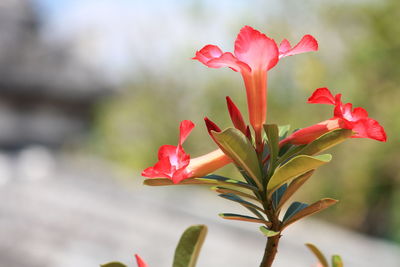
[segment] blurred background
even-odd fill
[[[197,126],[184,147],[193,157],[216,148],[202,124],[206,115],[223,127],[231,126],[225,106],[225,96],[230,95],[246,115],[245,92],[240,75],[228,69],[209,69],[191,59],[195,52],[207,44],[217,44],[226,51],[232,51],[235,38],[242,25],[250,25],[280,42],[284,37],[296,44],[304,34],[312,34],[319,42],[320,51],[283,59],[269,74],[268,123],[291,124],[292,129],[304,127],[329,118],[333,112],[330,107],[306,104],[306,100],[317,87],[328,87],[335,93],[343,93],[343,100],[363,107],[384,126],[388,136],[387,144],[365,139],[351,140],[332,150],[333,161],[319,171],[297,198],[306,202],[325,197],[339,198],[340,204],[316,216],[319,222],[311,221],[313,232],[306,234],[307,226],[295,227],[286,238],[299,238],[284,244],[276,266],[292,266],[286,255],[297,255],[296,266],[310,266],[314,261],[301,243],[314,241],[322,243],[321,250],[343,254],[350,266],[366,266],[374,260],[387,266],[400,266],[400,141],[400,92],[399,88],[400,78],[400,2],[396,0],[308,1],[282,0],[261,1],[161,0],[1,0],[0,6],[0,266],[92,266],[112,260],[130,261],[133,252],[139,252],[154,266],[168,266],[179,235],[190,223],[206,223],[213,226],[200,266],[225,266],[231,250],[237,249],[238,238],[248,237],[248,255],[247,261],[233,260],[228,266],[256,265],[261,258],[264,243],[253,224],[249,226],[219,220],[216,213],[232,211],[230,204],[203,189],[189,187],[169,188],[146,188],[141,185],[140,171],[155,163],[157,148],[163,144],[177,144],[178,124],[182,119],[191,119]],[[229,176],[234,169],[227,167],[221,171]]]

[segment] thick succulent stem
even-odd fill
[[[281,235],[275,235],[277,236],[270,237],[268,238],[264,253],[264,254],[260,267],[271,267],[276,255],[279,242]]]
[[[267,242],[265,249],[263,258],[260,267],[271,267],[278,249],[279,239],[280,241],[281,234],[277,234],[279,235],[268,237]],[[278,217],[279,215],[272,209],[272,205],[273,204],[269,203],[268,204],[264,206],[267,216],[269,220],[272,224],[270,228],[272,231],[279,232],[281,231],[281,223]]]

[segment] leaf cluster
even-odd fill
[[[317,168],[329,162],[332,158],[330,154],[319,154],[324,151],[347,140],[352,134],[352,130],[336,129],[323,135],[306,145],[282,145],[280,141],[285,138],[289,130],[289,126],[283,126],[279,127],[275,124],[264,125],[265,136],[262,153],[258,153],[253,142],[238,129],[230,128],[220,132],[212,132],[213,137],[222,151],[232,159],[242,177],[230,178],[212,174],[207,176],[183,180],[179,185],[209,185],[220,197],[236,203],[247,209],[252,215],[225,213],[218,214],[224,219],[251,222],[262,224],[260,231],[269,237],[276,235],[288,226],[306,217],[323,210],[334,204],[338,201],[330,198],[324,198],[311,204],[295,201],[291,203],[284,214],[280,215],[282,209],[289,200],[305,183],[314,173]],[[174,185],[169,179],[146,179],[143,184],[154,186]]]

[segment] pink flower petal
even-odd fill
[[[249,72],[250,68],[244,63],[239,61],[233,54],[228,52],[224,53],[218,46],[212,45],[207,45],[200,50],[196,52],[196,56],[192,58],[199,61],[205,65],[212,68],[230,67],[230,68],[235,71],[248,70]]]
[[[234,53],[237,59],[245,63],[250,67],[252,71],[261,70],[269,70],[277,64],[278,60],[279,53],[277,45],[274,40],[269,38],[265,35],[256,30],[249,26],[244,26],[240,31],[235,42],[235,51]]]
[[[171,164],[170,158],[165,157],[165,158],[160,159],[153,167],[156,172],[158,172],[158,175],[160,176],[156,176],[154,177],[161,178],[171,178],[172,173],[175,171],[176,167]]]
[[[160,160],[153,166],[148,168],[147,167],[144,171],[143,170],[141,175],[145,177],[154,178],[171,178],[171,166],[170,162],[168,158],[164,158]]]
[[[158,153],[158,159],[161,159],[171,157],[171,156],[176,154],[177,152],[177,146],[169,145],[163,145],[159,148]]]
[[[357,133],[351,137],[356,138],[368,138],[384,142],[386,142],[387,138],[386,134],[383,127],[375,120],[370,118],[363,118],[354,123],[353,129],[352,130]]]
[[[241,61],[238,60],[232,53],[228,52],[224,53],[220,57],[212,59],[205,64],[209,67],[214,68],[228,67],[237,72],[246,71],[251,71],[250,67],[245,63]]]
[[[187,170],[186,166],[180,169],[175,172],[174,173],[171,179],[175,185],[179,183],[183,180],[188,178],[191,177],[192,173],[192,172]]]
[[[206,63],[212,59],[217,58],[218,58],[223,54],[222,50],[217,46],[213,45],[205,45],[201,50],[196,52],[196,56],[192,59],[196,59],[202,63],[206,65],[208,64]]]
[[[352,105],[351,103],[347,103],[343,105],[342,103],[341,108],[341,113],[342,111],[341,117],[349,121],[355,121],[352,116]]]
[[[164,174],[162,174],[153,167],[149,167],[144,170],[143,170],[141,174],[142,176],[152,178],[160,177]]]
[[[315,90],[308,100],[307,103],[318,104],[327,104],[334,105],[336,104],[336,100],[335,99],[331,93],[328,88],[319,88]]]
[[[337,117],[343,117],[343,104],[341,100],[341,98],[342,94],[336,94],[335,97],[335,101],[334,116]]]
[[[291,51],[291,46],[289,41],[287,39],[283,39],[279,46],[279,53],[280,55],[283,54],[287,53],[290,49]]]
[[[358,120],[364,118],[368,118],[368,112],[364,109],[360,107],[356,107],[358,108],[354,108],[354,110],[352,112],[352,117],[356,120]]]
[[[179,148],[177,152],[176,157],[177,163],[175,165],[177,169],[187,166],[190,162],[190,155],[186,153],[183,149],[184,148]],[[173,163],[170,157],[170,161],[172,165]]]
[[[318,43],[314,37],[310,35],[305,35],[296,46],[289,50],[287,50],[287,44],[288,42],[284,44],[286,49],[286,51],[282,53],[280,52],[279,58],[285,57],[307,52],[313,51],[317,51],[318,49]],[[282,51],[284,51],[283,48]]]
[[[180,124],[180,131],[179,140],[178,144],[181,146],[187,138],[195,126],[195,125],[192,121],[188,120],[183,120]]]

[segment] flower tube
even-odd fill
[[[234,54],[227,52],[223,52],[218,46],[212,45],[207,45],[197,52],[194,58],[209,67],[213,68],[228,67],[237,72],[241,72],[246,89],[249,117],[250,123],[254,129],[257,147],[258,149],[262,148],[262,128],[266,121],[267,107],[267,71],[274,67],[278,62],[280,58],[310,51],[314,51],[318,49],[317,41],[310,35],[305,35],[297,45],[292,48],[289,42],[285,38],[282,42],[279,47],[274,40],[249,26],[245,26],[240,31],[236,39],[234,47]]]

